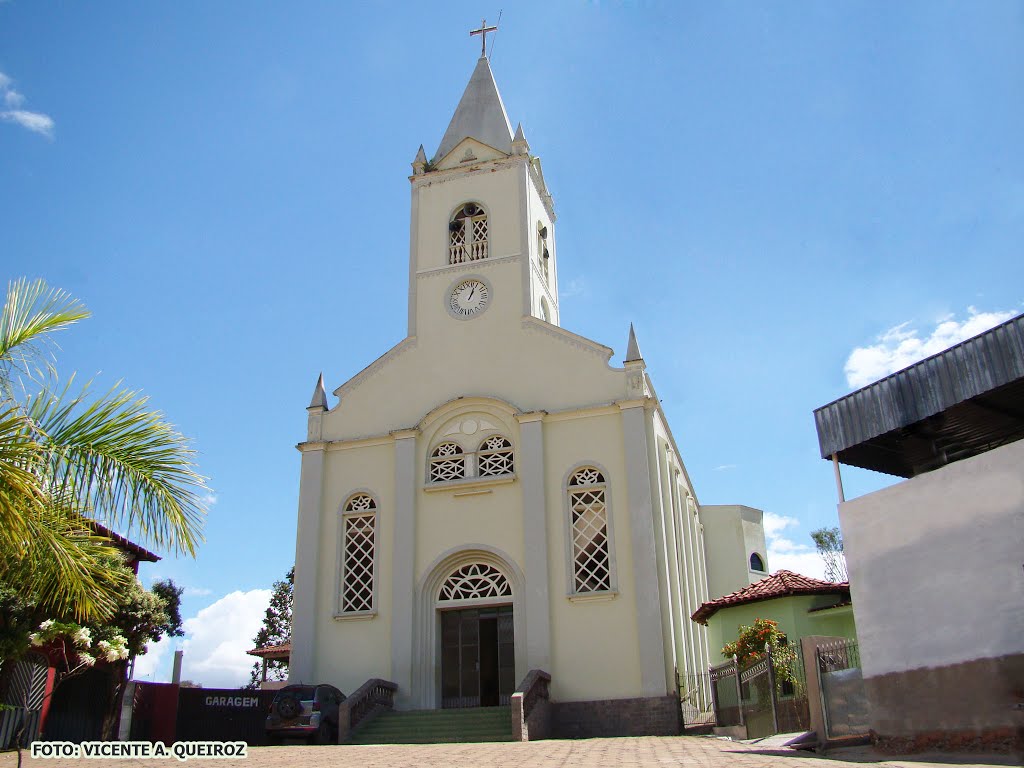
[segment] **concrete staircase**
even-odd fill
[[[510,706],[457,709],[423,710],[397,712],[389,711],[384,712],[354,734],[348,743],[359,744],[449,743],[512,741],[512,730]]]

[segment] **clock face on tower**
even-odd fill
[[[460,281],[451,289],[448,299],[448,310],[456,317],[466,319],[479,314],[485,310],[489,304],[490,296],[490,287],[479,278],[470,278]]]

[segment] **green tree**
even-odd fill
[[[266,611],[263,624],[254,639],[254,647],[258,648],[290,642],[291,636],[291,622],[293,602],[294,565],[287,573],[284,579],[274,583],[270,602]],[[288,664],[286,660],[270,659],[267,663],[268,680],[283,680],[287,678]],[[250,681],[245,688],[258,689],[262,680],[262,662],[256,662],[251,671]]]
[[[108,540],[94,532],[87,519],[99,517],[157,546],[194,556],[205,513],[201,500],[205,480],[197,474],[189,445],[160,412],[150,409],[146,397],[118,385],[106,393],[93,396],[87,385],[72,393],[73,378],[59,387],[52,354],[52,335],[89,316],[84,306],[64,291],[49,288],[43,281],[18,280],[9,284],[0,323],[0,580],[34,596],[34,605],[48,615],[71,615],[80,621],[111,618],[118,606],[118,595],[131,585],[123,570],[106,567],[113,550]]]
[[[848,581],[847,572],[842,535],[839,527],[833,527],[827,528],[823,527],[809,533],[819,554],[823,558],[825,565],[825,574],[826,580],[834,583]]]

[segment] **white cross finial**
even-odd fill
[[[498,29],[497,25],[488,27],[485,19],[482,19],[481,28],[469,31],[470,36],[481,35],[482,39],[481,58],[486,57],[486,34],[489,32],[494,32]]]

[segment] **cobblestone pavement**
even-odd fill
[[[531,768],[560,768],[564,766],[584,766],[588,768],[661,768],[668,766],[746,768],[840,768],[847,766],[879,765],[888,768],[929,768],[950,765],[1019,765],[1020,761],[1008,756],[907,756],[896,758],[881,756],[867,748],[834,752],[829,758],[704,737],[642,737],[630,738],[543,741],[524,743],[352,746],[291,746],[250,748],[246,759],[194,759],[186,761],[189,767],[209,766],[216,768],[261,768],[273,766],[292,768]],[[33,759],[25,752],[23,766],[97,768],[96,759]],[[154,768],[186,765],[174,759],[109,759],[102,761],[118,768]],[[15,753],[0,754],[0,768],[15,768]]]

